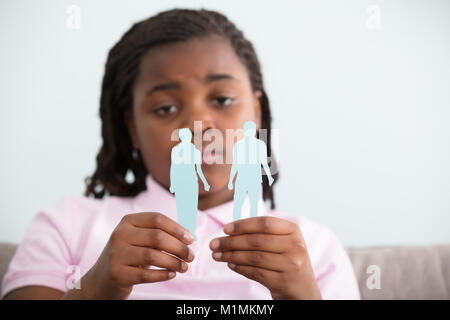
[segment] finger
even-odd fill
[[[128,243],[134,246],[149,247],[160,250],[166,251],[166,252],[174,255],[183,260],[190,262],[194,259],[194,254],[192,250],[184,243],[170,234],[160,229],[156,229],[138,228],[134,227],[132,231],[129,232],[130,234]]]
[[[190,244],[193,242],[193,238],[189,231],[170,218],[160,213],[156,212],[143,212],[141,213],[136,213],[127,215],[122,219],[127,219],[129,223],[137,227],[144,228],[152,228],[159,229],[163,230],[181,241],[185,242],[186,244]]]
[[[280,283],[281,273],[276,271],[268,270],[261,268],[250,266],[240,265],[236,265],[228,263],[228,267],[232,270],[250,279],[258,282],[269,288],[275,286],[279,281]]]
[[[253,217],[239,220],[226,224],[223,229],[225,234],[234,235],[248,233],[254,233],[283,234],[289,234],[294,232],[298,229],[298,225],[294,223],[287,220],[269,216],[262,216],[260,217]]]
[[[274,271],[284,271],[282,267],[286,265],[286,260],[284,256],[280,254],[273,253],[260,251],[230,251],[226,252],[213,252],[212,256],[216,261],[220,261],[232,263],[236,265],[243,265],[252,266]]]
[[[124,264],[131,266],[142,266],[140,265],[153,266],[168,269],[180,272],[184,272],[187,271],[188,267],[187,263],[175,257],[169,255],[158,250],[151,248],[140,247],[134,246],[128,246],[122,253],[122,260]]]
[[[126,280],[127,284],[133,285],[143,283],[148,283],[159,282],[169,280],[176,276],[176,272],[172,270],[158,270],[142,268],[130,266],[121,266],[121,273],[126,275]],[[170,276],[172,272],[173,276]]]
[[[290,249],[291,243],[290,235],[274,235],[259,233],[251,233],[253,234],[248,234],[215,238],[210,243],[210,249],[214,251],[245,251],[254,250],[278,253],[285,253]]]

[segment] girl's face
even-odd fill
[[[187,41],[167,44],[150,49],[142,58],[138,75],[133,90],[133,116],[127,113],[125,117],[134,147],[140,149],[142,157],[148,171],[162,185],[169,188],[170,182],[171,149],[180,142],[171,140],[172,134],[177,129],[187,127],[194,133],[194,121],[201,121],[203,133],[212,127],[221,131],[223,139],[223,164],[207,164],[202,161],[202,170],[211,188],[209,192],[205,192],[200,181],[199,186],[199,209],[205,209],[232,199],[233,191],[227,188],[231,165],[226,163],[226,129],[242,129],[245,122],[251,120],[260,128],[261,116],[259,99],[261,91],[253,92],[247,70],[226,39],[216,36],[208,36]],[[201,154],[212,141],[203,140]]]

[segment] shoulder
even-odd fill
[[[202,160],[202,152],[193,145],[194,153],[194,161],[196,164],[200,164]]]
[[[306,245],[312,263],[316,266],[316,270],[324,268],[325,265],[339,263],[343,260],[347,259],[347,255],[344,247],[340,240],[331,228],[323,224],[313,220],[304,215],[275,210],[269,210],[267,215],[276,217],[290,221],[298,225]]]
[[[58,200],[53,204],[44,207],[40,212],[56,217],[61,216],[70,216],[76,212],[78,217],[81,218],[81,216],[95,214],[104,204],[106,200],[97,199],[84,196],[80,195],[68,195],[63,197]]]
[[[176,144],[173,148],[172,146],[171,152],[173,153],[179,149],[180,147],[178,143],[177,146]]]
[[[85,218],[93,215],[97,210],[97,206],[100,202],[86,197],[78,196],[64,196],[51,205],[44,206],[36,213],[21,240],[13,257],[10,262],[8,270],[4,277],[2,289],[2,294],[15,288],[30,285],[41,285],[65,291],[64,278],[67,265],[77,264],[78,258],[81,254],[80,245],[83,235],[80,231],[85,230],[84,226],[93,225]]]
[[[258,140],[258,144],[261,146],[264,146],[265,148],[266,144],[263,140],[259,139],[256,140]]]
[[[351,261],[344,246],[336,235],[329,227],[308,218],[302,215],[297,215],[271,210],[266,214],[288,220],[298,225],[305,241],[311,263],[315,274],[316,280],[322,293],[323,299],[359,299],[360,297],[358,285]]]
[[[24,246],[30,249],[41,245],[54,247],[53,253],[64,252],[74,261],[78,261],[82,254],[87,243],[86,241],[92,237],[103,240],[107,238],[123,216],[128,213],[133,212],[133,198],[111,196],[103,199],[97,199],[79,195],[69,195],[62,198],[52,205],[43,208],[37,212],[30,224],[26,233],[23,238]],[[30,242],[35,244],[28,245]]]
[[[111,196],[100,199],[89,197],[82,195],[68,195],[59,199],[55,203],[42,208],[37,214],[35,218],[40,217],[49,220],[55,227],[60,226],[73,231],[79,228],[85,228],[101,217],[105,218],[112,217],[117,214],[122,216],[124,212],[130,211],[133,202],[133,198],[127,197],[121,197]]]
[[[327,226],[313,220],[303,215],[291,213],[290,212],[275,210],[270,210],[267,215],[276,217],[290,221],[298,225],[307,244],[313,244],[313,240],[321,239],[321,243],[325,238],[329,241],[333,241],[336,236],[332,230]]]
[[[64,238],[75,233],[88,225],[92,225],[95,218],[99,216],[99,213],[104,205],[103,200],[76,195],[67,195],[54,202],[54,203],[43,207],[36,213],[28,228],[28,233],[33,233],[35,232],[40,234],[44,233],[55,232]]]

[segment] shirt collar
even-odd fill
[[[158,182],[149,174],[146,177],[146,189],[136,196],[135,203],[135,210],[141,212],[150,211],[159,212],[167,216],[177,222],[177,214],[176,203],[174,194],[170,193],[167,189]],[[205,215],[213,220],[221,226],[233,221],[233,209],[234,201],[232,200],[227,202],[205,210],[198,210],[198,216]],[[258,207],[258,216],[262,216],[267,214],[267,210],[263,198],[262,187]],[[247,195],[242,207],[241,219],[248,218],[250,210],[248,194]]]

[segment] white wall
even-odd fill
[[[18,1],[1,1],[0,8],[0,143],[1,149],[0,172],[0,241],[19,242],[34,214],[40,209],[56,202],[66,195],[83,193],[83,178],[93,171],[96,152],[101,144],[98,111],[101,78],[107,51],[133,23],[163,10],[178,6],[216,9],[228,15],[254,43],[260,58],[275,119],[274,127],[280,129],[279,157],[281,179],[276,189],[277,208],[307,216],[332,228],[346,245],[421,244],[450,242],[450,2],[446,1],[216,1],[138,1],[129,2],[117,1]],[[73,31],[66,26],[67,8],[72,3],[81,7],[81,28]],[[377,29],[376,13],[370,10],[380,10],[380,25]]]

